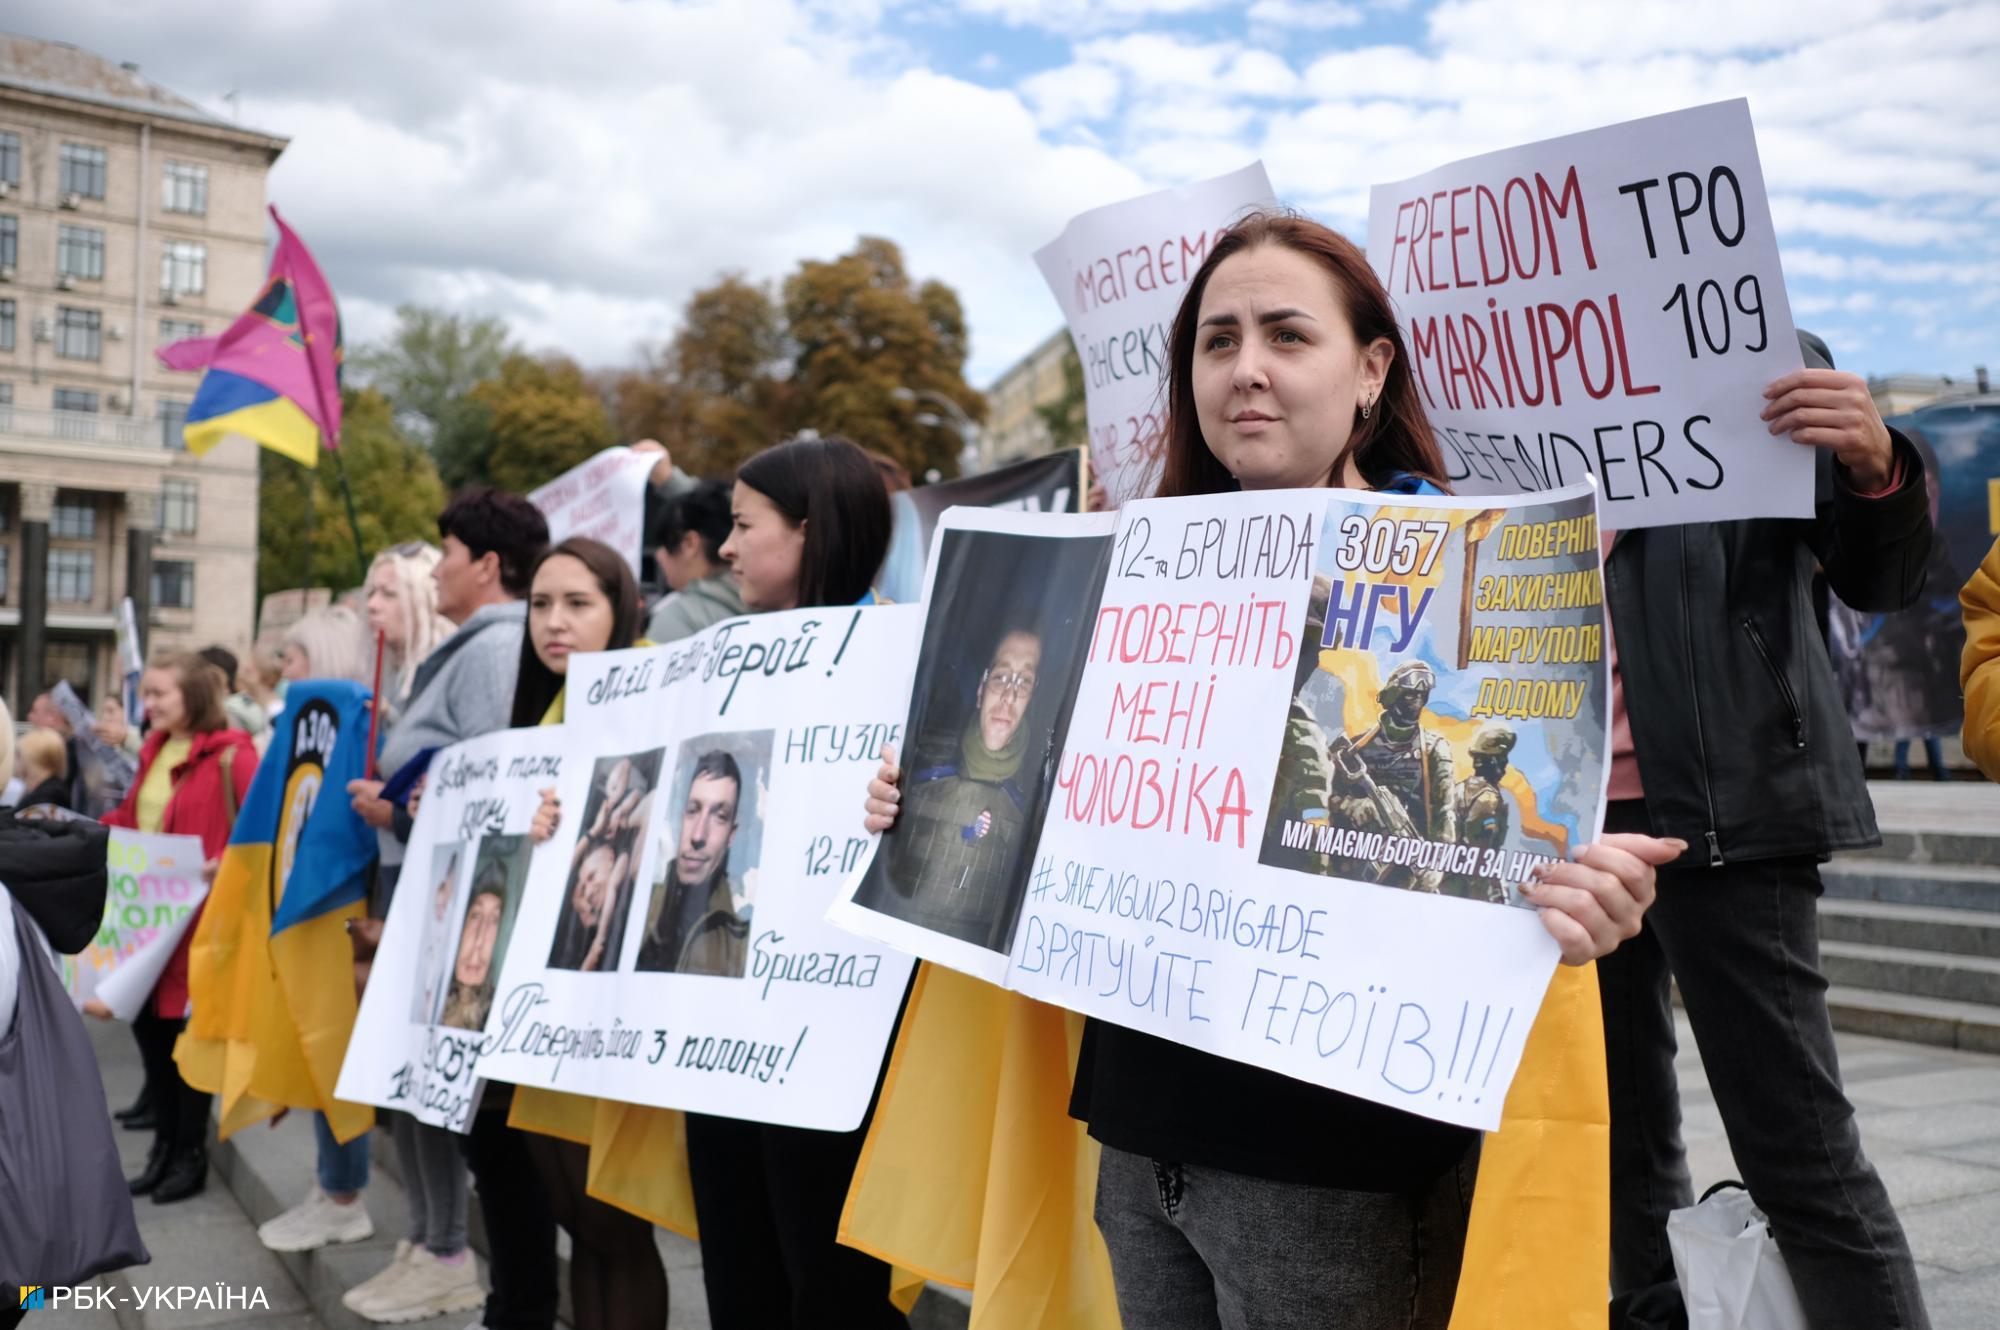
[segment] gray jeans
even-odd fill
[[[1449,1322],[1461,1262],[1478,1149],[1419,1194],[1358,1192],[1263,1180],[1216,1169],[1159,1161],[1105,1147],[1102,1151],[1095,1215],[1109,1251],[1123,1324],[1153,1330],[1439,1330]]]
[[[1665,1228],[1669,1211],[1695,1203],[1682,1135],[1669,978],[1678,986],[1740,1177],[1765,1214],[1814,1330],[1928,1330],[1929,1324],[1908,1243],[1880,1177],[1863,1152],[1853,1109],[1844,1095],[1819,961],[1817,904],[1823,885],[1811,859],[1775,859],[1660,870],[1658,895],[1638,935],[1597,963],[1606,1032],[1612,1131],[1612,1284],[1614,1293],[1640,1288],[1672,1272]],[[1622,800],[1607,809],[1606,831],[1648,830],[1643,804]]]
[[[387,1114],[403,1175],[410,1216],[409,1240],[443,1256],[463,1251],[467,1244],[468,1174],[457,1135],[443,1128],[422,1124],[406,1113]]]

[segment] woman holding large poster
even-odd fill
[[[579,1330],[604,1330],[613,1324],[664,1325],[668,1310],[668,1284],[648,1222],[586,1194],[593,1099],[519,1086],[515,1091],[509,1126],[528,1131],[529,1152],[547,1190],[555,1216],[572,1239],[571,1290]],[[636,580],[622,556],[600,541],[574,536],[546,550],[534,567],[511,721],[515,727],[560,723],[564,710],[564,685],[570,658],[577,653],[624,649],[637,644],[642,605]],[[581,945],[576,964],[605,949],[609,922],[624,915],[618,884],[602,874],[591,875],[588,852],[572,865],[574,879],[558,947]],[[629,765],[593,783],[593,798],[584,813],[595,831],[614,837],[623,828],[628,792],[638,798],[638,778]],[[550,791],[533,821],[528,837],[538,848],[552,835],[563,812]]]
[[[141,754],[138,774],[121,805],[102,819],[105,824],[151,832],[199,836],[209,857],[220,858],[239,808],[255,774],[259,756],[248,734],[228,726],[223,704],[225,684],[220,671],[193,652],[160,656],[141,676],[140,693],[152,726]],[[158,1204],[189,1198],[205,1189],[208,1161],[204,1146],[211,1096],[187,1084],[172,1053],[189,1013],[188,965],[194,927],[190,925],[134,1027],[156,1095],[156,1134],[144,1171],[130,1182],[133,1195],[150,1194]]]
[[[1212,1326],[1253,1320],[1259,1325],[1444,1325],[1450,1315],[1467,1225],[1477,1134],[1094,1019],[1085,1028],[1069,1110],[1102,1146],[1094,1203],[1125,1326]],[[1256,214],[1218,235],[1180,305],[1170,346],[1162,497],[1328,486],[1436,494],[1443,471],[1387,297],[1360,251],[1328,229],[1298,217]],[[1635,836],[1606,838],[1571,861],[1546,868],[1526,889],[1569,964],[1584,964],[1634,934],[1653,893],[1654,868],[1685,850],[1682,844]],[[899,771],[887,765],[869,791],[868,827],[886,830],[900,811]],[[930,1094],[916,1050],[902,1046],[880,1116],[890,1119],[899,1086]],[[905,1019],[903,1041],[923,1018],[915,999]],[[870,1163],[905,1147],[878,1139]]]
[[[592,1139],[594,1193],[683,1232],[698,1223],[710,1323],[718,1330],[780,1330],[827,1326],[898,1330],[908,1323],[891,1301],[888,1265],[836,1242],[839,1215],[867,1128],[835,1133],[606,1101],[599,1107]],[[875,602],[872,584],[888,544],[891,511],[880,475],[864,451],[842,438],[794,440],[759,453],[739,470],[732,501],[734,529],[722,552],[752,613]],[[675,862],[661,872],[659,887],[709,880],[730,862],[721,847],[739,843],[754,830],[745,792],[755,787],[759,735],[699,735],[685,746],[670,789],[680,804]],[[675,944],[676,892],[668,888],[634,922],[646,921],[638,961],[696,956],[705,950]],[[721,888],[695,895],[719,913],[731,892]]]

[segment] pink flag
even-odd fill
[[[168,369],[178,371],[192,371],[204,369],[213,361],[220,335],[210,335],[187,338],[156,348],[155,357]]]
[[[279,233],[279,243],[270,269],[273,276],[288,278],[291,284],[315,400],[298,403],[319,427],[326,447],[336,447],[341,425],[340,370],[343,352],[339,315],[332,290],[309,251],[272,206],[270,211]]]

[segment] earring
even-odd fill
[[[1369,418],[1372,403],[1368,401],[1364,400],[1361,406],[1360,411],[1361,417],[1365,420]]]

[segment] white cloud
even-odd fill
[[[941,277],[962,293],[972,333],[976,381],[1043,337],[1058,315],[1028,257],[1074,213],[1154,186],[1128,166],[1089,146],[1047,142],[1023,98],[898,61],[843,8],[833,24],[790,0],[747,0],[666,7],[577,0],[555,17],[533,0],[493,0],[474,24],[436,9],[381,0],[306,0],[270,7],[192,0],[170,12],[58,0],[31,0],[9,25],[143,63],[147,75],[199,101],[240,86],[242,121],[293,136],[270,178],[270,194],[318,254],[345,302],[356,342],[383,328],[394,305],[411,300],[503,314],[526,345],[559,347],[592,364],[628,362],[635,342],[669,333],[688,294],[730,268],[769,279],[807,257],[832,258],[865,232],[898,240],[915,275]]]
[[[1245,13],[1253,28],[1275,29],[1279,33],[1326,30],[1357,26],[1365,21],[1365,14],[1357,6],[1333,0],[1254,0]]]

